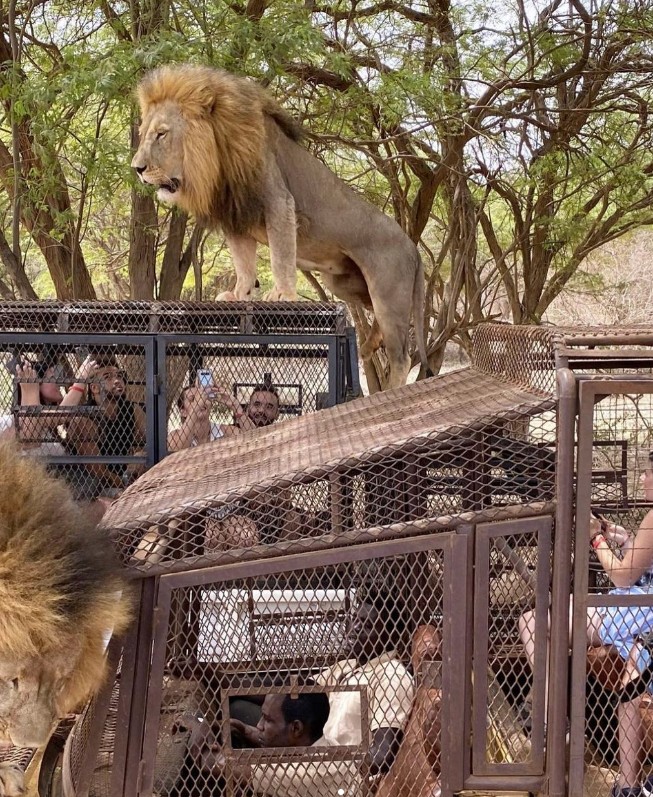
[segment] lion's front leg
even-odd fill
[[[274,281],[274,286],[266,296],[266,300],[281,301],[296,301],[298,297],[296,288],[297,276],[296,253],[296,217],[294,200],[291,194],[277,186],[276,192],[284,191],[267,201],[265,210],[266,232],[270,250],[271,268]]]
[[[229,234],[225,236],[226,242],[231,254],[236,274],[236,284],[233,292],[225,292],[218,294],[217,300],[222,301],[248,300],[256,282],[256,252],[257,242],[252,236],[241,236]]]
[[[0,797],[20,797],[24,794],[25,788],[24,777],[24,773],[19,767],[14,764],[6,763],[0,763]]]

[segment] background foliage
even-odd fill
[[[232,267],[219,235],[166,208],[136,184],[128,166],[137,134],[133,87],[145,70],[166,62],[189,61],[216,65],[260,80],[303,122],[311,149],[355,189],[393,216],[421,247],[427,274],[426,322],[431,366],[439,370],[449,340],[468,347],[470,330],[483,319],[500,317],[523,323],[540,323],[571,291],[597,294],[615,282],[613,270],[605,274],[591,255],[653,221],[653,195],[650,104],[652,83],[653,0],[534,2],[465,3],[442,0],[395,1],[201,0],[4,0],[0,6],[0,113],[0,295],[5,298],[212,298],[232,282]],[[366,366],[370,390],[384,384],[382,354]],[[313,280],[299,286],[307,299],[325,295]],[[370,319],[353,308],[356,325],[364,331]],[[262,289],[270,276],[263,270]]]

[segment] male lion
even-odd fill
[[[39,747],[46,743],[57,719],[81,705],[101,685],[105,672],[105,637],[111,629],[120,633],[128,623],[129,603],[110,540],[94,526],[72,500],[64,483],[47,474],[44,466],[31,457],[22,457],[10,443],[1,443],[0,448],[0,752],[5,741],[21,747]],[[0,764],[0,795],[5,797],[22,792],[22,772],[7,764]]]
[[[375,321],[360,354],[369,358],[383,340],[390,365],[389,387],[404,385],[411,365],[408,348],[411,310],[415,316],[416,338],[422,364],[428,369],[423,333],[424,289],[423,267],[417,248],[395,221],[361,198],[299,144],[299,128],[261,87],[246,79],[209,67],[184,65],[163,67],[148,73],[137,88],[141,112],[140,145],[131,163],[144,183],[157,186],[159,199],[172,203],[206,223],[222,228],[234,261],[237,278],[234,293],[220,294],[220,300],[245,300],[256,283],[256,242],[269,244],[274,285],[268,299],[296,301],[296,267],[308,272],[317,271],[336,296],[374,311]]]

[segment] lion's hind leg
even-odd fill
[[[0,797],[21,797],[25,791],[25,776],[23,770],[14,764],[8,763],[0,763]]]
[[[362,344],[359,352],[362,359],[369,359],[380,347],[383,342],[383,337],[378,323],[376,317],[375,317],[365,341]]]

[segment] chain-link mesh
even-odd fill
[[[607,796],[609,789],[645,786],[650,775],[652,713],[646,672],[653,629],[653,599],[651,571],[653,558],[653,529],[650,512],[653,505],[653,478],[650,474],[653,439],[653,385],[642,382],[642,392],[601,395],[600,388],[592,410],[593,436],[591,452],[592,486],[590,497],[594,520],[579,518],[577,532],[579,547],[590,534],[587,613],[587,681],[584,704],[585,782]],[[625,684],[632,679],[641,686],[627,699]],[[585,630],[581,624],[576,631],[581,635]],[[612,390],[619,390],[618,380]],[[643,671],[644,680],[637,678]]]
[[[322,387],[294,392],[295,375],[284,380],[274,367],[294,354],[259,351],[263,370],[247,357],[232,371],[220,348],[205,340],[193,341],[196,352],[172,337],[165,352],[167,403],[173,432],[181,429],[187,409],[176,403],[184,386],[196,387],[202,370],[211,371],[213,390],[224,389],[223,404],[209,407],[203,425],[223,427],[212,446],[185,445],[132,484],[103,518],[133,575],[160,576],[155,632],[148,691],[140,789],[163,795],[363,795],[375,791],[376,797],[425,797],[449,782],[460,789],[469,758],[476,786],[484,776],[519,777],[545,778],[548,624],[554,532],[552,521],[557,462],[581,458],[580,444],[558,450],[555,364],[572,363],[567,350],[627,345],[596,330],[574,332],[492,325],[477,332],[473,368],[314,413]],[[651,397],[643,390],[600,400],[594,408],[592,458],[576,475],[576,486],[590,485],[591,503],[608,519],[635,529],[645,508],[640,480],[650,446]],[[614,703],[590,670],[581,706],[588,718],[581,730],[586,784],[606,797],[620,766]],[[357,656],[349,669],[348,640],[370,601],[386,640],[372,659],[384,659],[380,671],[362,672],[371,659]],[[255,385],[275,386],[279,416],[260,429],[229,432],[246,413]],[[592,561],[587,595],[599,603],[610,586],[605,570]],[[605,646],[595,647],[601,663],[589,665],[620,682],[619,662]],[[317,739],[306,744],[306,717],[320,714],[326,692],[330,712]],[[444,717],[458,722],[458,759],[439,730]],[[338,712],[355,704],[355,729],[344,740],[338,733],[352,727]],[[108,795],[109,779],[97,763],[95,793]],[[639,707],[648,739],[650,700],[645,694]],[[453,539],[460,558],[455,573],[446,552]],[[375,759],[385,728],[388,757]],[[589,359],[586,373],[599,375],[604,367]],[[606,357],[608,372],[624,366],[617,358]],[[90,738],[76,729],[80,755]],[[454,695],[458,716],[446,715]],[[392,683],[377,686],[389,668]],[[634,345],[648,346],[644,332]],[[383,725],[395,710],[396,724]]]
[[[555,349],[560,340],[555,328],[543,327],[515,327],[504,324],[483,324],[475,331],[472,355],[472,364],[474,368],[521,385],[554,395],[556,391],[555,378]]]
[[[396,535],[408,521],[426,521],[444,515],[508,505],[551,500],[554,493],[553,443],[556,432],[551,400],[469,369],[299,418],[291,424],[274,424],[247,436],[228,437],[207,448],[188,450],[168,458],[136,482],[105,516],[128,566],[150,572],[193,568],[201,560],[216,561],[264,554],[264,549],[311,549],[320,537],[323,545],[344,535],[353,542],[370,533],[370,529],[393,527]]]
[[[0,370],[0,404],[4,411],[0,416],[0,435],[14,438],[25,455],[47,459],[51,471],[67,481],[75,498],[88,504],[113,498],[144,471],[148,458],[146,452],[153,442],[148,439],[148,409],[145,370],[145,353],[142,346],[123,344],[76,346],[59,343],[13,343],[5,336],[0,342],[0,358],[5,365]]]
[[[163,682],[161,717],[155,739],[158,760],[154,768],[154,791],[159,794],[219,793],[238,794],[245,788],[268,794],[302,794],[323,797],[366,794],[385,777],[405,779],[422,756],[426,776],[435,781],[440,767],[439,709],[444,555],[441,549],[402,556],[387,557],[209,583],[173,590],[163,672],[152,671],[151,690]],[[172,725],[164,697],[171,684],[179,682],[182,671],[184,687],[195,699],[196,709],[179,709]],[[175,760],[176,778],[171,778],[172,756],[163,754],[183,738],[187,757]],[[413,746],[412,755],[400,754],[402,745]],[[418,691],[421,709],[413,711]]]
[[[164,333],[179,334],[217,333],[258,335],[303,333],[324,334],[344,334],[348,322],[345,304],[312,302],[212,302],[118,302],[100,301],[76,302],[44,301],[40,302],[0,301],[0,331],[44,333],[49,332],[99,334],[113,333],[124,334]]]

